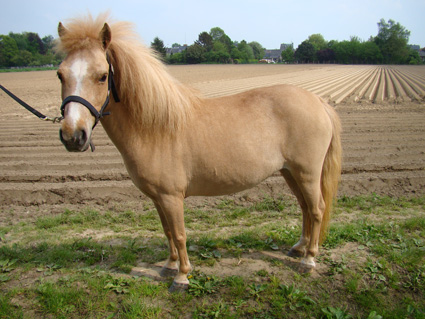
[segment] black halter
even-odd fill
[[[113,72],[112,65],[110,61],[108,56],[106,56],[109,65],[108,84],[108,93],[105,101],[100,110],[101,111],[97,111],[95,107],[89,102],[83,98],[79,96],[74,96],[72,95],[65,98],[62,103],[61,108],[61,113],[64,118],[64,110],[66,105],[71,102],[76,102],[81,104],[88,108],[89,110],[95,118],[95,122],[92,129],[96,126],[100,119],[107,115],[110,115],[110,112],[104,112],[104,111],[109,103],[110,98],[110,94],[111,90],[114,98],[115,102],[120,102],[116,88],[113,76]]]

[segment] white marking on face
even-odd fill
[[[84,79],[87,74],[88,69],[88,65],[87,61],[81,59],[77,59],[72,65],[70,69],[71,73],[71,74],[74,78],[76,82],[76,86],[74,94],[75,95],[79,96],[81,93],[82,84]]]
[[[88,70],[88,62],[82,59],[78,59],[73,62],[70,68],[71,74],[76,84],[75,89],[72,95],[80,96],[82,90],[84,78],[86,77]],[[81,116],[81,110],[83,110],[84,106],[78,103],[71,102],[68,106],[68,115],[72,123],[77,123]]]

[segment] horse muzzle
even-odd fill
[[[87,150],[91,144],[91,140],[89,135],[85,129],[78,129],[73,131],[65,130],[61,128],[59,132],[61,142],[62,142],[67,150],[71,152],[83,152]]]

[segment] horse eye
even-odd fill
[[[106,82],[107,78],[107,75],[105,74],[100,78],[99,82],[103,83]]]

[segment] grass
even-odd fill
[[[22,72],[41,71],[52,70],[56,70],[58,69],[57,65],[56,67],[47,67],[39,66],[41,67],[34,66],[36,67],[30,67],[14,68],[0,69],[0,73],[13,73]]]
[[[191,273],[189,290],[183,294],[171,294],[167,291],[172,280],[160,281],[142,276],[133,276],[132,269],[142,263],[153,264],[167,259],[168,250],[159,219],[151,205],[145,204],[140,212],[125,210],[97,211],[89,208],[82,211],[65,210],[59,214],[17,221],[16,216],[0,228],[0,318],[220,318],[425,318],[425,197],[407,198],[391,198],[372,194],[368,196],[341,197],[336,205],[329,233],[318,258],[318,269],[312,274],[300,274],[297,270],[297,260],[285,257],[281,250],[285,252],[297,241],[300,233],[300,212],[293,198],[266,198],[241,204],[226,199],[205,208],[187,207],[185,217],[188,235],[188,252],[195,270]]]

